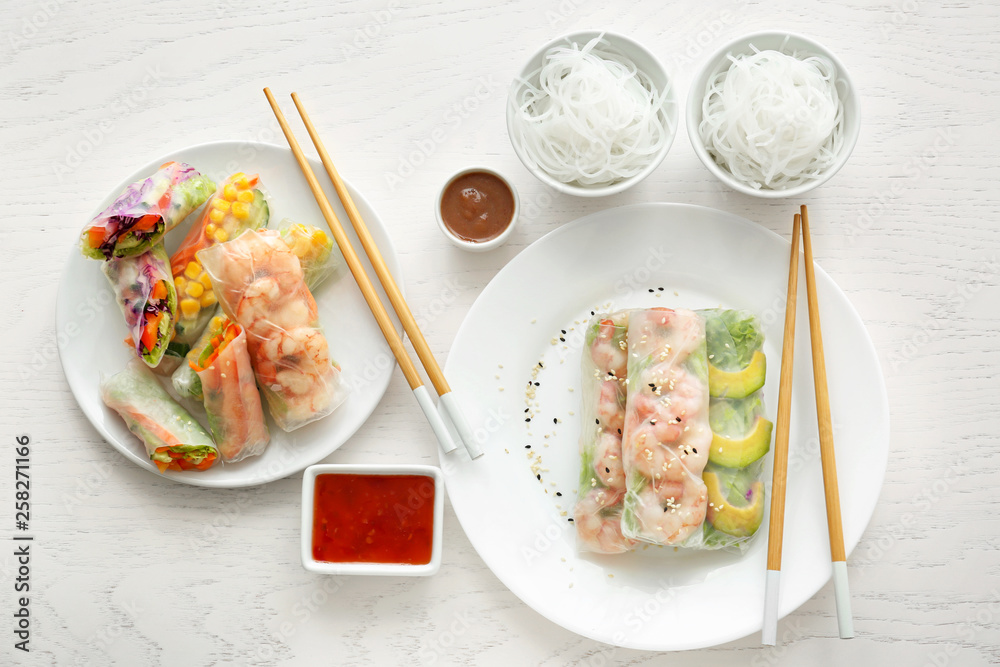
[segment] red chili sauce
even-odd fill
[[[511,189],[503,180],[492,174],[484,172],[472,172],[460,176],[447,187],[441,199],[441,216],[445,225],[454,235],[463,240],[473,242],[484,242],[496,238],[511,224],[514,211],[514,198]]]
[[[435,490],[433,478],[421,475],[322,474],[317,476],[315,483],[312,549],[313,558],[318,561],[344,563],[348,562],[426,564],[431,561],[434,526],[434,502]]]

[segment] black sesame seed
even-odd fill
[[[696,454],[698,453],[696,448],[692,448],[693,453]]]
[[[664,506],[663,511],[665,514],[668,510],[668,508],[666,507],[665,508]]]
[[[621,435],[622,433],[622,429],[617,429],[618,434]]]
[[[523,448],[527,449],[531,449],[531,445],[529,444],[528,444]]]
[[[531,418],[529,417],[527,418],[525,418],[525,422],[530,422],[531,420]]]
[[[574,519],[572,518],[568,518],[568,522],[574,522]]]
[[[610,473],[610,469],[607,467],[605,468],[606,472],[606,473]]]
[[[561,336],[559,338],[560,341],[565,342],[565,338]]]
[[[651,293],[655,292],[654,291],[651,287],[648,291]]]
[[[675,418],[676,422],[679,423],[683,420],[679,416]]]
[[[540,482],[541,478],[540,474],[536,474],[536,477]]]
[[[664,291],[664,289],[665,288],[661,287],[656,288],[660,291]]]
[[[540,386],[540,382],[534,382],[534,386]]]
[[[599,419],[595,419],[595,424],[600,424],[600,420]]]
[[[567,332],[567,330],[563,329],[562,328],[561,333],[565,335]]]
[[[529,408],[525,408],[524,411],[526,413],[528,413],[529,412]]]
[[[561,492],[556,492],[555,496],[560,496],[560,497],[562,496]]]
[[[554,424],[558,424],[558,418],[553,418],[553,422]]]
[[[590,313],[593,317],[595,315],[595,311],[591,310],[593,311],[590,311]]]
[[[540,368],[544,368],[543,364],[541,361],[537,363]]]

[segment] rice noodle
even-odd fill
[[[701,139],[716,162],[740,181],[756,189],[782,190],[804,184],[821,176],[834,161],[844,142],[843,103],[837,88],[837,71],[833,63],[826,57],[768,50],[760,51],[751,46],[753,54],[729,55],[730,67],[716,74],[708,83],[702,105],[703,118],[699,126]]]
[[[636,175],[646,168],[670,138],[673,132],[665,107],[668,90],[659,91],[647,75],[639,70],[633,61],[613,48],[601,34],[581,48],[576,44],[553,47],[544,54],[542,67],[531,73],[511,98],[515,105],[512,128],[528,162],[562,183],[585,186],[605,186]]]

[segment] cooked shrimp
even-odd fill
[[[622,442],[620,437],[611,433],[605,432],[599,437],[594,451],[593,470],[598,479],[606,486],[615,491],[625,491],[625,475],[622,457]]]
[[[605,489],[593,489],[578,500],[574,508],[574,522],[576,526],[578,539],[587,550],[609,554],[623,553],[629,551],[636,542],[622,535],[621,523],[621,507],[614,508],[622,499],[623,493]]]
[[[673,485],[664,486],[659,490],[648,484],[635,495],[634,502],[634,511],[642,536],[658,543],[671,544],[682,542],[701,526],[705,518],[707,510],[707,489],[701,479],[688,473],[679,489]],[[665,488],[670,488],[668,495],[664,496]]]
[[[624,423],[624,402],[623,389],[617,380],[605,380],[601,384],[597,407],[597,417],[605,431],[616,433],[620,436]]]
[[[617,328],[613,320],[605,319],[600,322],[597,336],[592,343],[590,350],[591,356],[601,374],[613,373],[615,377],[622,379],[626,377],[627,369],[627,353],[623,346],[614,340]]]

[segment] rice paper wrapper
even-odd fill
[[[627,537],[655,544],[699,547],[703,546],[703,526],[708,508],[708,492],[701,475],[707,463],[712,437],[709,421],[709,389],[704,322],[694,311],[653,308],[629,313],[627,340],[628,356],[628,390],[622,447],[626,480],[626,492],[622,522],[623,534]]]
[[[196,342],[191,346],[183,361],[176,369],[171,376],[171,384],[180,397],[202,401],[203,397],[201,381],[196,371],[192,368],[191,363],[197,363],[202,353],[214,335],[213,330],[217,328],[211,318],[210,325],[204,328]],[[219,317],[220,321],[224,316],[220,308],[216,305],[212,310],[212,318]]]
[[[224,463],[234,463],[248,457],[262,454],[266,449],[270,439],[249,355],[245,332],[241,329],[237,337],[229,342],[208,366],[197,372],[203,393],[203,401],[212,433]]]
[[[209,200],[198,221],[192,227],[170,260],[172,274],[179,285],[179,298],[182,304],[176,328],[175,341],[190,344],[194,343],[210,321],[216,308],[216,299],[196,252],[213,245],[236,238],[246,231],[265,227],[269,220],[270,208],[257,175],[249,176],[239,171],[223,181]]]
[[[705,547],[744,552],[748,549],[762,522],[766,507],[766,499],[763,478],[766,456],[770,448],[773,426],[767,418],[763,397],[765,365],[763,353],[764,333],[758,318],[749,311],[722,309],[698,310],[705,322],[709,370],[710,400],[709,419],[713,437],[708,464],[703,474],[709,493],[709,503],[703,536]]]
[[[160,450],[166,449],[183,455],[183,460],[192,466],[217,457],[218,453],[212,438],[196,419],[169,395],[149,369],[136,359],[131,359],[123,371],[101,380],[100,389],[103,402],[122,417],[130,431],[143,442],[147,454],[161,469],[184,470],[184,464]]]
[[[342,255],[329,234],[324,230],[313,225],[296,222],[289,218],[284,218],[274,226],[291,251],[299,258],[305,281],[309,289],[314,292],[323,283],[335,275],[343,264]]]
[[[81,250],[85,256],[96,259],[140,255],[160,241],[165,233],[174,227],[205,202],[215,189],[215,183],[186,163],[167,162],[149,177],[127,186],[111,205],[89,222],[81,235]]]
[[[151,367],[156,367],[163,357],[172,335],[177,311],[177,297],[163,244],[158,244],[142,255],[110,259],[102,265],[102,271],[110,284],[132,338],[136,355]],[[148,319],[155,314],[161,315],[154,347],[147,351],[142,343],[142,336]],[[166,299],[154,299],[152,295],[157,283],[163,283],[166,293]]]
[[[234,240],[199,251],[198,257],[209,274],[218,300],[225,313],[245,329],[251,359],[258,383],[266,399],[272,416],[279,427],[286,431],[292,431],[329,414],[346,399],[348,392],[338,365],[331,359],[327,341],[319,324],[317,306],[306,284],[300,261],[275,230],[261,230],[246,233]]]
[[[582,426],[579,444],[581,463],[579,491],[573,514],[579,551],[607,554],[625,553],[637,543],[622,534],[622,524],[626,481],[622,458],[622,435],[626,406],[627,351],[626,342],[628,313],[623,311],[609,315],[597,314],[587,325],[586,344],[582,354],[581,371]]]

